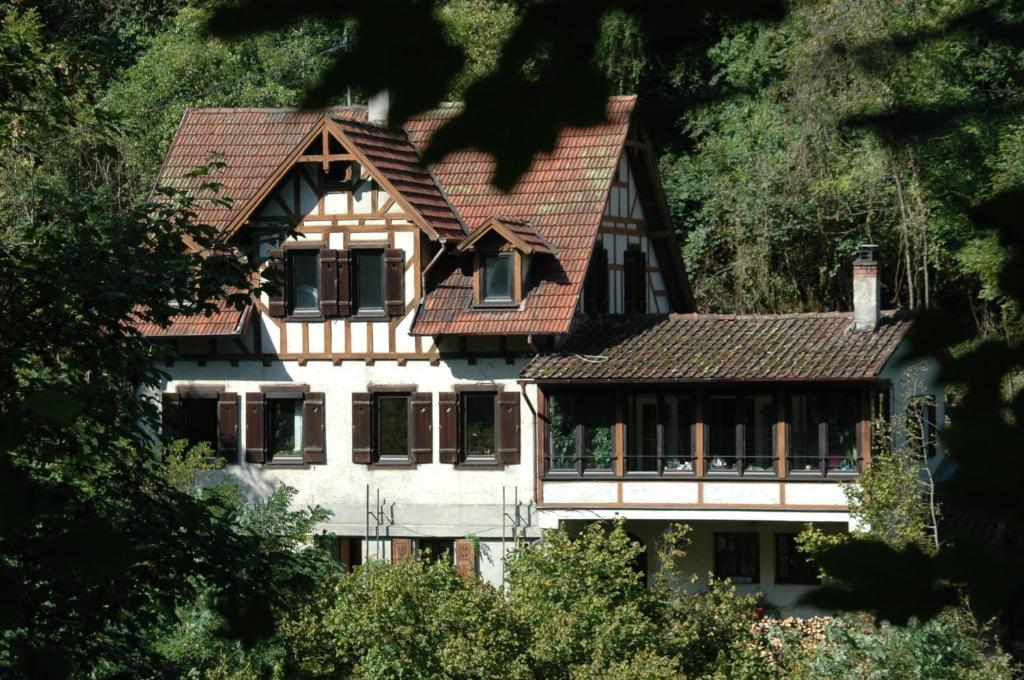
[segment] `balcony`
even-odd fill
[[[869,383],[810,386],[806,384],[759,384],[718,387],[688,387],[616,386],[612,388],[544,388],[539,411],[539,487],[542,505],[570,507],[708,507],[845,509],[846,498],[835,482],[857,478],[869,455],[870,431],[869,408],[873,388]]]

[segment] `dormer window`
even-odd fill
[[[537,258],[554,254],[554,247],[537,232],[529,222],[506,217],[491,217],[478,227],[457,246],[460,253],[473,254],[473,275],[474,305],[480,307],[506,307],[519,305],[526,294],[527,274]]]
[[[515,285],[513,280],[514,266],[514,254],[510,252],[493,254],[484,254],[480,256],[481,304],[514,304]]]

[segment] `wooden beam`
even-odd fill
[[[349,162],[354,160],[354,157],[349,154],[329,154],[325,155],[315,154],[310,155],[301,155],[296,159],[296,163],[321,163],[327,165],[331,162]]]

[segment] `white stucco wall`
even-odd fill
[[[267,366],[251,360],[232,367],[228,362],[210,361],[204,367],[192,362],[178,362],[169,370],[173,376],[162,389],[169,392],[186,385],[216,384],[241,395],[240,413],[244,414],[245,394],[276,383],[308,385],[309,391],[325,393],[326,437],[326,464],[297,469],[244,462],[245,417],[240,417],[238,463],[226,467],[226,473],[236,478],[249,498],[267,497],[280,483],[296,488],[296,506],[321,505],[334,515],[321,529],[343,536],[364,538],[367,520],[367,487],[374,507],[378,490],[395,522],[381,529],[383,536],[461,538],[471,534],[500,544],[502,533],[502,494],[504,489],[510,513],[517,488],[525,517],[534,517],[526,506],[532,500],[534,472],[534,420],[531,404],[536,406],[536,388],[528,386],[521,402],[521,463],[498,469],[469,469],[438,463],[438,392],[452,391],[456,385],[491,385],[520,394],[516,379],[524,363],[506,364],[504,360],[479,359],[474,366],[461,359],[432,366],[426,362],[411,362],[403,367],[392,361],[378,361],[371,365],[348,361],[336,366],[330,362],[310,361],[304,367],[288,360]],[[352,392],[366,392],[369,385],[415,385],[417,391],[433,394],[433,462],[410,469],[374,469],[352,462]],[[489,559],[494,560],[501,550],[489,548],[480,555],[481,568],[500,575],[500,560],[496,568],[483,564]],[[537,536],[536,525],[528,528],[528,535]],[[371,521],[370,535],[376,531]]]

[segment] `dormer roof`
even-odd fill
[[[546,254],[554,254],[555,249],[527,220],[519,220],[508,217],[496,216],[486,220],[479,226],[470,232],[468,236],[460,241],[457,248],[458,252],[465,252],[476,249],[476,245],[488,234],[496,234],[522,253],[530,255],[535,253]]]

